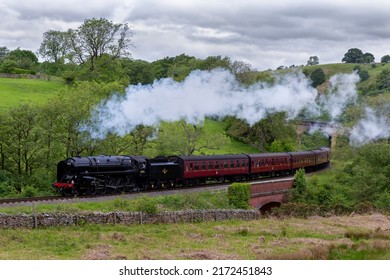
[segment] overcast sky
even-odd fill
[[[330,63],[339,63],[349,48],[356,48],[372,53],[378,62],[383,55],[390,54],[390,1],[380,0],[241,0],[234,1],[218,0],[37,0],[0,0],[0,46],[6,46],[11,50],[18,47],[35,51],[39,48],[43,33],[49,30],[65,31],[70,28],[77,28],[85,19],[102,17],[117,23],[128,23],[134,30],[133,40],[135,47],[132,51],[132,58],[151,61],[184,53],[201,59],[215,55],[229,56],[233,60],[242,60],[249,63],[258,70],[273,69],[282,65],[286,66],[306,64],[310,56],[318,56],[321,64]]]

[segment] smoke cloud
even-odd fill
[[[102,137],[109,131],[113,131],[121,135],[126,134],[140,124],[155,126],[161,121],[177,121],[183,119],[190,123],[198,123],[203,121],[205,117],[210,116],[223,117],[229,115],[234,115],[240,118],[247,120],[250,125],[265,117],[268,112],[286,111],[289,118],[295,118],[301,110],[306,108],[312,113],[319,114],[318,108],[314,106],[317,95],[317,91],[310,86],[310,82],[301,72],[293,73],[277,79],[277,83],[273,87],[263,83],[258,83],[248,88],[240,85],[232,74],[228,71],[220,69],[210,71],[194,71],[182,82],[177,82],[169,78],[156,81],[150,85],[128,86],[125,96],[116,96],[97,107],[93,113],[93,123],[98,124],[96,130],[91,131],[94,137]]]
[[[325,111],[330,115],[331,121],[337,121],[337,120],[343,112],[345,108],[348,104],[355,104],[357,97],[357,93],[356,84],[360,79],[357,73],[351,74],[338,74],[331,77],[329,81],[330,83],[328,93],[327,95],[322,95],[320,98],[320,103]]]
[[[169,78],[156,81],[150,85],[134,85],[128,87],[124,96],[115,96],[96,107],[92,113],[92,125],[87,126],[94,138],[104,138],[108,132],[114,132],[120,135],[128,133],[138,125],[145,125],[156,126],[162,121],[177,121],[183,119],[189,123],[199,124],[207,117],[215,116],[220,117],[232,115],[245,120],[251,125],[265,117],[268,113],[284,111],[289,119],[295,118],[303,110],[311,116],[318,116],[325,110],[330,116],[332,120],[336,120],[348,104],[355,102],[357,97],[356,84],[359,80],[357,73],[347,74],[339,74],[331,77],[329,91],[326,95],[319,97],[317,90],[311,86],[311,81],[305,77],[302,72],[295,72],[276,78],[276,82],[272,85],[264,83],[257,83],[249,87],[242,86],[228,70],[216,69],[211,71],[194,71],[182,82],[177,82]]]
[[[390,138],[390,119],[387,117],[376,112],[372,109],[367,107],[365,110],[365,114],[364,118],[358,121],[356,125],[352,128],[350,136],[350,142],[352,145],[359,146],[379,139],[386,138]]]

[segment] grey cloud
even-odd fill
[[[287,66],[291,64],[305,64],[310,55],[318,55],[321,63],[328,62],[340,62],[345,52],[350,48],[355,47],[374,54],[377,59],[384,55],[390,42],[390,5],[384,2],[376,0],[366,1],[338,1],[334,0],[320,1],[298,0],[294,1],[280,0],[265,1],[247,0],[230,2],[222,1],[198,1],[158,0],[128,1],[114,0],[110,1],[98,0],[81,2],[76,0],[58,1],[50,1],[44,0],[28,1],[3,0],[0,4],[0,41],[11,48],[16,47],[29,48],[35,50],[39,47],[43,32],[50,29],[65,30],[79,26],[85,18],[104,17],[115,22],[128,22],[135,29],[134,43],[137,47],[133,53],[133,57],[148,60],[153,60],[182,53],[202,57],[219,54],[246,61],[259,68],[277,67],[282,63]]]

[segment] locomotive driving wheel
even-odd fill
[[[97,181],[93,181],[93,183],[92,181],[87,191],[88,195],[95,195],[97,192],[98,187],[98,183]]]
[[[72,193],[74,197],[75,197],[79,196],[81,192],[80,193],[80,188],[79,187],[75,187],[72,189]]]

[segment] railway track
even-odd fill
[[[52,196],[42,197],[20,198],[14,198],[0,199],[0,208],[3,207],[30,206],[38,204],[70,203],[75,202],[102,201],[111,200],[120,197],[127,199],[133,199],[142,196],[146,195],[150,196],[165,195],[190,192],[198,192],[208,190],[217,190],[226,189],[232,183],[224,183],[220,184],[204,185],[194,187],[190,187],[184,188],[184,187],[164,189],[125,193],[114,193],[110,194],[89,196],[87,195],[77,197],[69,196]]]

